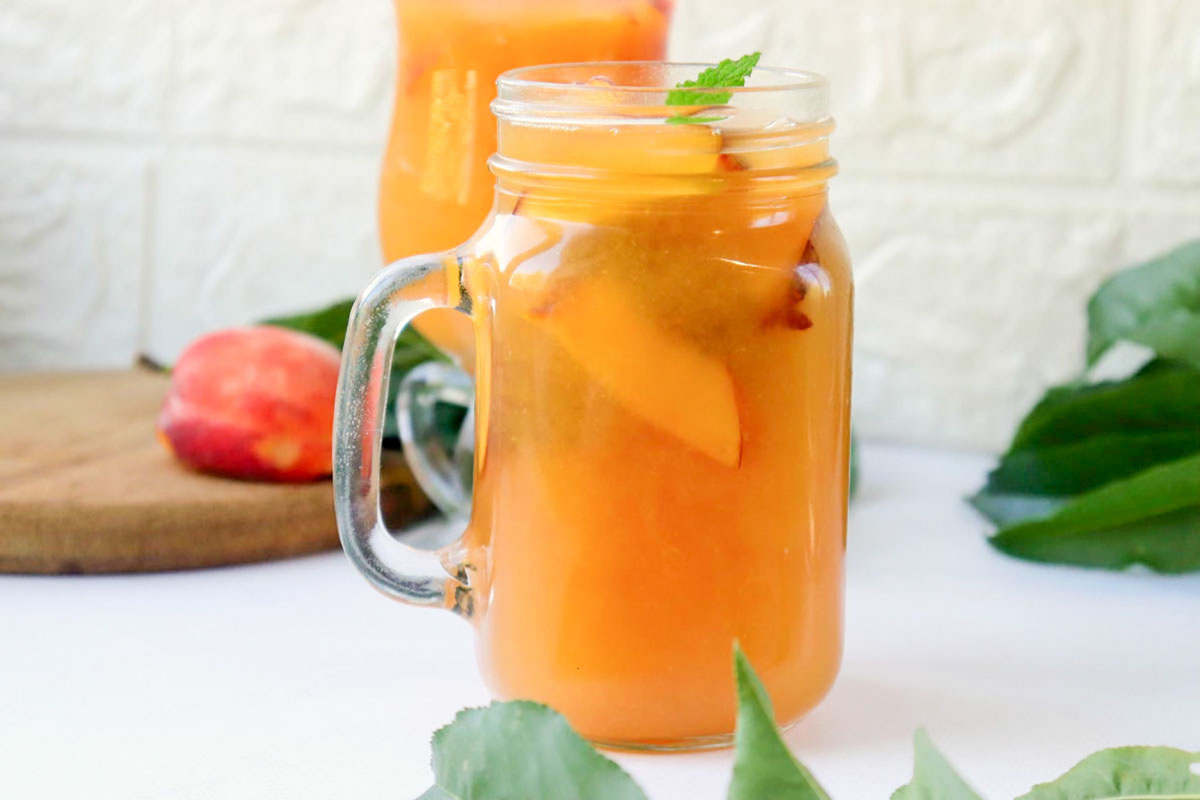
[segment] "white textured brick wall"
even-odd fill
[[[128,365],[139,351],[170,361],[191,338],[202,331],[312,306],[357,292],[380,264],[374,208],[378,158],[389,115],[394,39],[391,6],[386,0],[5,0],[0,5],[0,369]]]
[[[1071,375],[1081,363],[1083,298],[1110,271],[1200,232],[1200,0],[745,0],[680,0],[671,49],[675,58],[707,60],[762,48],[766,62],[815,69],[831,76],[840,126],[835,147],[843,166],[833,197],[859,270],[856,423],[868,435],[979,447],[1000,447],[1017,417],[1046,384]],[[0,369],[121,365],[141,351],[169,360],[198,332],[328,300],[355,292],[379,263],[373,225],[376,165],[389,110],[393,36],[389,0],[6,0],[0,4]]]

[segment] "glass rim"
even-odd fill
[[[499,121],[533,124],[560,124],[586,126],[617,125],[653,125],[699,114],[700,121],[721,123],[737,112],[772,115],[805,126],[830,122],[830,83],[823,75],[806,70],[756,66],[743,87],[690,87],[686,104],[668,104],[671,92],[679,88],[677,84],[693,79],[703,70],[717,65],[709,63],[648,60],[632,61],[607,61],[530,65],[505,72],[496,80],[497,92],[490,109]]]
[[[679,87],[662,84],[653,85],[622,83],[589,84],[559,80],[539,80],[528,76],[543,72],[595,69],[615,69],[662,68],[688,70],[697,75],[704,70],[718,66],[715,62],[694,62],[651,60],[603,60],[553,63],[523,66],[505,71],[496,79],[499,89],[544,89],[577,91],[582,94],[610,92],[654,94],[672,91]],[[766,75],[781,79],[776,83],[723,87],[696,87],[696,91],[728,92],[735,95],[769,92],[786,92],[828,90],[830,82],[823,74],[808,70],[756,65],[752,73],[752,79]]]

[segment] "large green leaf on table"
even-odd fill
[[[1002,526],[1049,516],[1073,497],[1157,465],[1200,452],[1200,372],[1187,367],[1156,362],[1139,374],[1119,382],[1059,387],[1050,390],[1022,423],[1008,452],[1004,454],[980,491],[969,501],[992,522]]]
[[[546,706],[527,701],[496,702],[484,708],[461,710],[450,724],[434,733],[433,741],[433,768],[438,789],[456,800],[512,800],[528,798],[553,798],[557,800],[648,800],[639,787],[618,765],[596,751],[574,731],[560,714]],[[431,800],[444,795],[426,793]]]
[[[734,643],[734,671],[737,685],[738,711],[735,739],[735,760],[732,779],[727,796],[730,800],[764,800],[769,797],[784,800],[829,800],[829,796],[808,770],[790,752],[776,725],[769,696],[739,645]]]
[[[1074,443],[1008,453],[1002,457],[997,467],[989,475],[984,491],[1009,494],[1035,494],[1055,496],[1071,496],[1091,490],[1111,481],[1128,477],[1150,467],[1200,452],[1200,424],[1191,430],[1171,431],[1160,433],[1113,433],[1100,435]]]
[[[1175,800],[1200,800],[1200,776],[1191,770],[1200,762],[1200,752],[1191,752],[1165,747],[1122,747],[1099,751],[1085,759],[1055,781],[1039,784],[1017,800],[1114,800],[1118,798],[1149,800],[1160,798]]]
[[[918,729],[914,738],[914,771],[912,781],[892,793],[891,800],[982,800],[980,796],[963,780],[935,747],[923,729]]]
[[[329,342],[340,349],[344,344],[350,315],[354,301],[350,299],[338,302],[324,308],[295,315],[266,320],[264,324],[289,328],[310,334]],[[419,364],[431,360],[446,360],[446,356],[411,326],[407,326],[399,335],[393,360],[393,373],[399,372],[401,376]]]
[[[1125,270],[1108,279],[1093,296],[1088,306],[1089,336],[1087,351],[1089,365],[1093,364],[1116,342],[1124,340],[1149,347],[1162,358],[1179,360],[1200,367],[1200,240],[1181,246],[1141,266]]]
[[[419,796],[416,800],[456,800],[455,797],[439,787],[435,785]]]
[[[349,316],[354,303],[354,299],[347,299],[316,310],[265,320],[264,324],[288,328],[310,334],[326,341],[341,349],[343,345],[347,331]]]
[[[1049,516],[1004,527],[988,540],[1000,551],[1026,559],[1116,569],[1139,563],[1159,572],[1176,573],[1200,570],[1200,456],[1192,456],[1145,470],[1129,478],[1115,481],[1071,500]]]
[[[447,360],[446,356],[410,325],[402,330],[397,340],[389,380],[383,435],[387,437],[397,436],[397,425],[393,411],[400,382],[407,373],[420,364],[432,360]],[[264,324],[279,326],[307,333],[329,342],[340,349],[344,346],[353,299],[338,302],[324,308],[294,315],[266,320]]]
[[[1046,518],[1070,502],[1071,498],[1037,495],[999,492],[982,489],[976,494],[968,498],[968,502],[978,511],[995,525],[1002,527],[1028,520]]]
[[[1102,434],[1179,430],[1200,431],[1200,372],[1181,366],[1160,366],[1119,382],[1108,382],[1089,385],[1070,385],[1051,389],[1022,422],[1014,436],[1010,452],[1071,443]]]

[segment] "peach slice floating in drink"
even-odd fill
[[[632,413],[727,467],[736,467],[740,461],[741,447],[739,416],[733,380],[726,366],[715,358],[706,355],[692,345],[655,326],[653,321],[633,308],[612,280],[598,275],[575,279],[561,296],[534,313],[567,352],[587,370],[594,380]]]

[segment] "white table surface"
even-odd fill
[[[462,707],[488,700],[475,671],[469,627],[448,614],[393,605],[367,587],[339,552],[278,563],[185,573],[112,577],[0,577],[0,798],[150,798],[412,799],[430,783],[428,736]],[[874,445],[865,449],[863,491],[852,512],[847,600],[847,645],[841,677],[827,700],[786,736],[836,800],[883,798],[910,776],[911,734],[920,724],[988,798],[1012,797],[1101,747],[1138,743],[1200,748],[1200,578],[1107,573],[1026,564],[993,552],[983,541],[984,526],[959,499],[977,485],[989,462],[978,456]],[[731,756],[726,752],[668,756],[616,756],[656,800],[723,798]]]

